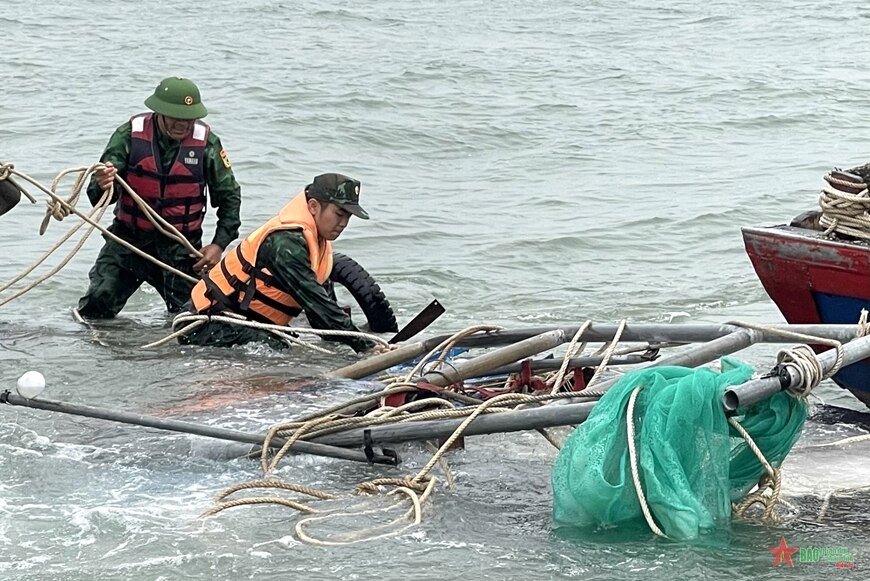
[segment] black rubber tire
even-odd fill
[[[374,333],[398,332],[398,325],[394,314],[389,302],[373,277],[359,264],[351,258],[343,254],[335,252],[333,256],[333,269],[326,287],[334,299],[335,294],[331,283],[341,285],[349,291],[361,308],[368,322],[369,328]]]
[[[19,203],[21,196],[20,190],[7,180],[5,179],[0,180],[0,215],[4,214],[10,210]]]

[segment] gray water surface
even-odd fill
[[[449,308],[430,331],[447,333],[478,322],[515,327],[595,321],[781,321],[743,252],[740,225],[783,222],[814,205],[824,172],[870,161],[868,6],[852,2],[525,1],[311,2],[41,2],[6,0],[0,13],[0,158],[47,184],[61,169],[95,163],[113,129],[137,112],[160,78],[178,74],[195,79],[243,188],[243,234],[269,217],[318,173],[337,170],[359,179],[371,221],[353,221],[335,247],[362,263],[378,280],[404,323],[434,297]],[[850,573],[822,563],[773,568],[770,547],[846,546],[860,556],[869,542],[866,494],[837,492],[820,523],[816,519],[826,493],[867,484],[866,443],[835,451],[810,446],[862,432],[854,426],[812,422],[786,466],[785,493],[802,513],[776,528],[745,522],[695,544],[656,540],[645,530],[563,534],[552,531],[549,474],[555,453],[536,433],[476,438],[449,459],[457,475],[457,491],[438,490],[421,526],[395,538],[336,549],[299,544],[292,535],[297,513],[278,507],[241,508],[206,521],[198,518],[221,488],[259,475],[256,462],[231,458],[219,442],[4,406],[0,418],[0,579],[551,579],[809,579]],[[119,319],[87,331],[70,317],[101,243],[96,235],[62,272],[0,311],[0,381],[7,388],[28,368],[44,372],[50,398],[262,432],[273,423],[353,396],[372,387],[363,383],[326,384],[309,378],[355,359],[347,350],[336,356],[277,353],[259,345],[230,350],[182,348],[138,349],[170,331],[161,300],[150,288],[135,295]],[[72,224],[53,222],[44,238],[37,234],[45,206],[22,205],[0,219],[0,282],[13,277],[45,251]],[[305,457],[287,458],[279,476],[341,493],[374,476],[413,474],[430,456],[420,446],[406,446],[403,467],[391,470]],[[751,363],[767,369],[777,349],[768,346],[744,354]],[[825,402],[855,406],[849,397],[827,383],[820,391]],[[851,574],[867,577],[860,558]]]

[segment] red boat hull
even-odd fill
[[[828,239],[820,231],[782,225],[767,227],[748,227],[742,229],[746,251],[762,284],[787,321],[794,324],[845,324],[858,322],[862,308],[870,310],[870,245]],[[870,406],[870,358],[844,368],[834,376],[834,382],[850,391],[866,405]]]

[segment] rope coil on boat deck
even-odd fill
[[[820,225],[825,228],[824,235],[829,236],[834,233],[842,234],[865,240],[870,240],[870,193],[861,177],[850,173],[839,173],[845,177],[852,176],[855,181],[838,177],[829,173],[824,176],[825,184],[822,189],[819,198],[819,206],[822,212],[820,219]]]

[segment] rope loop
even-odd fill
[[[786,504],[780,499],[781,487],[781,470],[775,469],[772,475],[767,473],[763,474],[759,481],[758,487],[755,492],[749,494],[734,507],[734,515],[740,518],[745,518],[748,509],[754,505],[759,504],[763,507],[762,516],[762,521],[771,524],[775,524],[781,522],[781,517],[776,513],[775,509],[778,504]]]
[[[825,376],[822,366],[812,349],[805,345],[798,345],[788,349],[781,350],[777,356],[777,364],[793,368],[802,380],[797,384],[788,388],[787,392],[795,398],[806,398],[819,383],[830,375]]]
[[[46,201],[47,211],[46,209],[46,214],[57,221],[61,221],[70,215],[70,210],[63,204],[59,201],[50,199]]]
[[[750,507],[756,504],[760,504],[764,507],[762,515],[762,521],[772,524],[778,523],[781,519],[775,510],[778,503],[794,509],[790,504],[780,498],[781,488],[781,469],[772,466],[747,431],[734,417],[730,417],[727,422],[743,437],[750,449],[756,456],[764,469],[756,490],[746,496],[734,508],[734,514],[738,517],[743,518]]]

